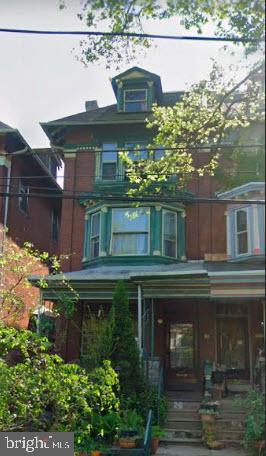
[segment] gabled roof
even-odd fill
[[[148,71],[142,68],[135,66],[113,77],[111,82],[115,95],[117,95],[118,85],[118,81],[126,81],[126,80],[142,78],[148,79],[154,82],[156,91],[157,91],[159,96],[162,94],[161,78],[156,74]]]
[[[116,103],[108,106],[86,111],[58,119],[48,122],[42,122],[41,125],[45,132],[49,135],[50,127],[62,126],[89,125],[112,124],[144,123],[147,118],[150,114],[146,112],[118,112]],[[162,106],[172,106],[181,99],[185,92],[183,91],[178,91],[174,92],[167,92],[162,95]]]
[[[265,183],[263,182],[249,182],[225,192],[219,193],[216,195],[218,199],[227,199],[232,199],[240,197],[245,195],[251,193],[265,192]]]
[[[13,132],[17,130],[14,129],[8,125],[0,121],[0,132]]]

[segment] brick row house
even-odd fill
[[[168,389],[198,389],[202,387],[204,361],[209,360],[225,367],[228,377],[244,383],[252,381],[258,349],[263,347],[264,293],[264,207],[257,201],[264,199],[264,183],[250,182],[225,193],[219,192],[219,183],[212,177],[193,178],[186,191],[195,196],[205,198],[218,198],[216,203],[182,202],[166,202],[147,199],[137,207],[123,200],[128,183],[118,152],[119,148],[133,149],[136,145],[143,146],[140,156],[147,157],[146,145],[152,140],[152,131],[147,129],[145,123],[154,102],[164,106],[173,106],[180,98],[183,92],[163,92],[160,77],[136,66],[114,77],[111,82],[116,100],[115,104],[99,108],[96,101],[87,102],[85,112],[41,124],[52,145],[64,154],[65,168],[64,194],[82,193],[82,200],[63,199],[60,253],[73,253],[65,266],[65,275],[79,294],[79,301],[72,320],[61,320],[58,334],[65,333],[66,337],[60,340],[60,352],[67,360],[86,359],[92,334],[88,334],[88,309],[109,311],[116,282],[120,279],[125,281],[136,322],[136,334],[139,346],[156,376],[163,364]],[[56,300],[56,293],[61,286],[57,276],[50,276],[48,288],[42,291],[44,300]],[[199,166],[210,152],[196,152],[195,157]],[[152,159],[159,160],[163,151],[159,149],[152,152]],[[92,200],[91,193],[99,195],[97,201]],[[116,195],[115,200],[108,199],[107,195]]]
[[[21,248],[25,242],[31,242],[37,250],[49,252],[50,255],[59,255],[59,236],[61,213],[61,200],[62,190],[56,181],[57,170],[61,165],[61,159],[56,153],[52,153],[50,149],[32,149],[17,129],[0,122],[0,183],[1,187],[0,202],[0,225],[7,228],[7,235],[2,229],[0,244],[2,250],[5,243],[3,238],[7,237],[7,241],[16,248]],[[26,310],[15,323],[27,329],[29,322],[30,313],[39,305],[39,293],[20,289],[26,303]],[[43,198],[40,194],[50,192],[53,198]],[[34,193],[36,197],[30,197],[28,193]]]

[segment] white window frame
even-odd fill
[[[94,259],[99,258],[100,254],[101,233],[101,211],[96,211],[90,215],[90,232],[89,247],[89,251],[90,259]],[[98,235],[94,235],[94,237],[92,234],[93,218],[98,215],[99,215],[99,231]],[[98,256],[93,256],[92,253],[92,241],[97,238],[98,238],[99,246],[99,251]]]
[[[29,190],[29,186],[24,184],[23,183],[22,179],[20,179],[19,182],[19,193],[24,196],[19,196],[18,201],[19,209],[23,214],[28,215],[29,211],[29,202],[28,198]],[[24,198],[26,199],[26,205],[27,207],[26,212],[21,206],[21,204]]]
[[[163,256],[167,257],[168,258],[177,258],[178,250],[178,239],[177,220],[177,213],[174,211],[166,209],[163,209],[162,214],[162,250]],[[175,235],[176,239],[175,246],[175,256],[170,256],[165,254],[165,249],[164,236],[165,232],[164,227],[165,226],[164,219],[166,213],[169,213],[167,212],[173,213],[175,216]]]
[[[112,182],[117,180],[118,176],[118,150],[117,143],[108,142],[102,144],[102,150],[100,158],[100,172],[101,180],[105,181],[109,182],[108,181]],[[105,163],[115,163],[116,165],[116,170],[114,178],[110,179],[111,178],[104,178],[103,175],[103,164]],[[111,158],[111,154],[112,153],[107,151],[111,151],[111,148],[106,148],[104,147],[108,145],[117,147],[112,152],[116,152],[116,161],[112,160],[113,159],[108,160],[108,155],[109,153]],[[106,159],[103,163],[103,153],[106,152],[107,152],[107,160]]]
[[[146,256],[150,254],[150,218],[151,212],[150,207],[143,207],[135,208],[136,210],[140,209],[147,210],[148,222],[148,231],[143,232],[139,231],[139,232],[134,231],[130,232],[130,231],[118,233],[116,234],[139,234],[146,233],[148,234],[147,247],[147,252],[143,253],[136,253],[132,254],[132,253],[125,254],[121,254],[113,253],[113,243],[114,235],[113,226],[114,214],[114,210],[119,209],[124,209],[125,211],[129,209],[132,209],[132,207],[114,207],[116,208],[112,208],[112,214],[111,231],[110,250],[110,254],[113,256]]]
[[[235,212],[234,217],[235,215],[235,253],[236,257],[241,257],[246,256],[250,254],[250,229],[249,212],[247,207],[242,207],[244,208],[239,208],[234,211]],[[241,211],[243,211],[246,213],[247,225],[247,229],[244,231],[238,231],[237,222],[237,213]],[[247,252],[243,253],[239,253],[239,248],[238,235],[246,232],[247,234]]]
[[[124,112],[132,113],[133,112],[144,112],[148,110],[148,89],[146,88],[139,88],[137,89],[124,89],[123,94],[123,106]],[[130,100],[131,101],[126,100],[126,93],[129,92],[138,92],[140,91],[144,91],[145,93],[145,98],[140,100],[134,100],[136,101]],[[143,101],[146,105],[146,109],[134,111],[127,111],[126,108],[126,103],[135,103],[137,102],[142,103]]]

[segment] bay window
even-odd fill
[[[91,258],[95,258],[99,256],[100,235],[100,212],[97,212],[91,215],[91,226],[90,247],[90,256]]]
[[[163,255],[166,256],[175,258],[177,255],[177,214],[174,212],[166,210],[164,210],[163,213]]]
[[[112,254],[117,255],[144,255],[149,253],[149,221],[150,213],[148,208],[114,208],[112,211]]]

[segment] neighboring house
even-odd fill
[[[0,180],[1,184],[0,201],[0,225],[7,227],[8,243],[21,248],[26,241],[31,242],[37,250],[49,252],[51,254],[59,254],[59,235],[61,212],[61,200],[62,190],[56,180],[57,168],[61,166],[60,157],[49,149],[31,149],[18,130],[0,122]],[[29,311],[36,307],[39,299],[37,294],[24,289],[24,295],[27,302],[27,309],[16,324],[24,327],[28,327]],[[41,194],[50,192],[53,198],[43,198]],[[2,250],[4,231],[2,229],[0,243]],[[30,197],[28,193],[35,193],[36,197]]]
[[[160,77],[140,68],[135,67],[111,79],[117,103],[110,106],[99,108],[96,101],[86,102],[86,112],[41,124],[53,147],[65,154],[65,177],[64,190],[68,195],[80,191],[83,195],[82,201],[64,199],[62,207],[61,254],[73,252],[65,267],[66,276],[81,298],[71,321],[62,320],[58,335],[62,355],[68,360],[85,358],[89,350],[90,335],[86,330],[87,309],[109,309],[117,280],[122,278],[126,283],[133,312],[136,318],[136,332],[140,349],[149,360],[154,372],[158,376],[160,362],[165,367],[167,389],[196,389],[202,386],[204,361],[208,359],[224,366],[229,376],[240,381],[251,381],[258,348],[263,342],[263,305],[264,291],[263,268],[258,256],[260,246],[255,239],[248,244],[248,258],[240,262],[232,262],[231,228],[229,223],[227,234],[225,211],[232,209],[219,200],[216,204],[194,202],[189,204],[146,201],[137,207],[122,200],[128,183],[117,153],[118,148],[131,148],[136,144],[143,145],[142,155],[146,156],[145,146],[151,139],[152,131],[146,129],[145,120],[150,114],[152,103],[171,107],[181,98],[182,92],[163,92]],[[192,181],[187,189],[198,197],[213,198],[219,189],[218,183],[209,175]],[[57,276],[50,276],[48,288],[42,291],[44,299],[53,300],[60,286]],[[243,215],[235,235],[242,249],[245,243]],[[195,155],[199,166],[206,158],[206,153],[199,152]],[[92,203],[91,192],[96,192],[101,196],[98,202]],[[162,150],[154,151],[153,160],[160,159]],[[116,195],[116,201],[104,199],[109,194]]]

